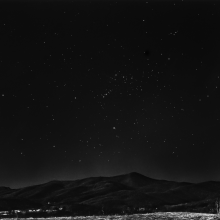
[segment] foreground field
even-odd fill
[[[104,216],[88,216],[68,217],[62,217],[42,218],[28,218],[26,219],[41,220],[43,219],[48,220],[55,220],[53,219],[60,220],[207,220],[220,219],[220,216],[219,216],[215,214],[192,213],[177,212],[173,213],[169,212],[164,213],[159,213],[139,214],[120,216],[122,215]],[[6,218],[8,220],[14,220],[18,218],[11,219],[7,218]],[[19,218],[17,219],[21,220],[24,218]]]

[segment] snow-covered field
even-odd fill
[[[43,218],[28,218],[26,219],[41,220],[68,220],[207,220],[218,219],[220,220],[220,216],[219,216],[215,214],[192,213],[180,212],[164,212],[166,213],[161,212],[162,213],[137,214],[120,216],[122,215],[104,216],[90,216],[82,217],[84,216],[74,217],[63,217]],[[7,218],[7,220],[14,220],[18,218],[11,219]],[[17,219],[21,220],[24,218],[19,218]]]

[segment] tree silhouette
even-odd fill
[[[220,206],[220,201],[219,197],[218,197],[215,203],[216,207],[216,211],[219,216]]]

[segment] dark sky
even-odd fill
[[[0,148],[0,185],[15,188],[42,183],[52,180],[72,180],[94,176],[111,176],[135,171],[152,178],[180,181],[200,182],[210,180],[220,180],[220,31],[219,27],[220,15],[220,2],[214,1],[112,1],[90,1],[20,1],[0,2]]]

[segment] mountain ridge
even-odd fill
[[[107,209],[122,210],[126,207],[131,207],[136,208],[145,207],[145,210],[155,210],[159,208],[162,210],[177,209],[191,209],[197,207],[203,206],[203,209],[210,211],[212,209],[214,202],[220,195],[220,182],[214,181],[210,181],[199,183],[192,183],[153,179],[136,172],[131,172],[131,173],[108,177],[90,177],[71,181],[57,180],[50,181],[46,183],[14,189],[7,187],[0,187],[0,210],[25,207],[25,209],[35,207],[46,208],[57,207],[65,207],[70,210],[70,207],[81,206],[91,207],[99,209],[104,206]],[[204,201],[209,201],[209,204],[204,208]]]

